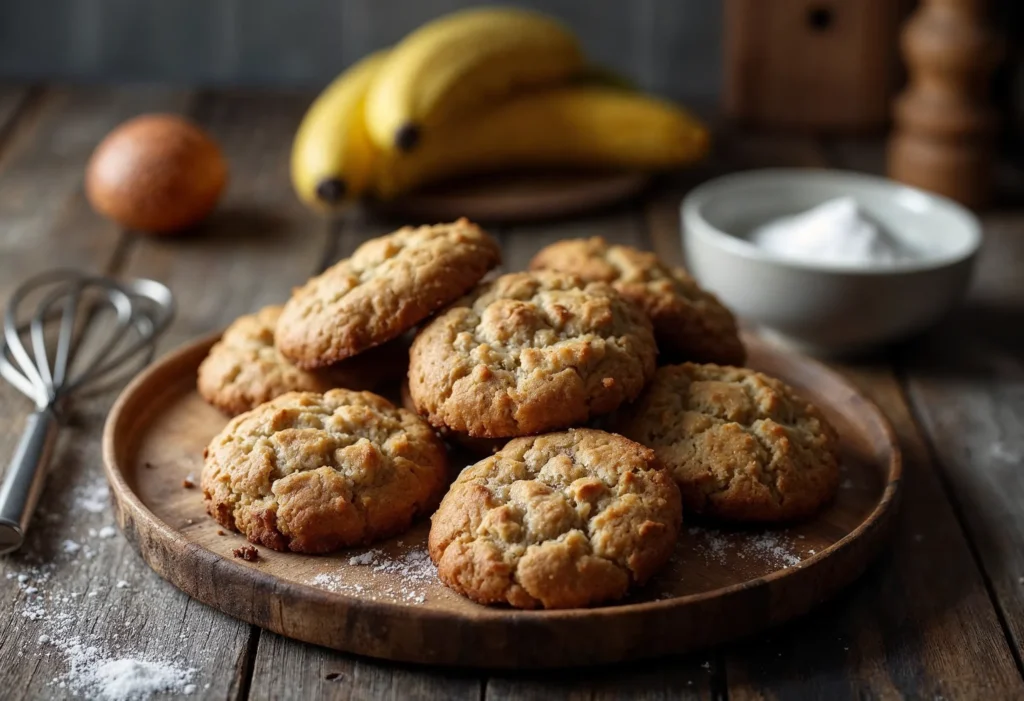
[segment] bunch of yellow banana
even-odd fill
[[[554,20],[530,11],[502,8],[483,8],[458,12],[422,26],[392,49],[371,55],[344,71],[313,103],[298,130],[292,152],[292,182],[303,201],[320,208],[330,208],[366,194],[390,199],[424,184],[449,177],[513,168],[574,166],[658,170],[681,166],[703,157],[708,144],[705,128],[679,107],[623,88],[588,66],[574,35]]]

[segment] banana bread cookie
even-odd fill
[[[508,438],[475,438],[463,433],[452,430],[446,427],[436,427],[439,437],[451,447],[461,449],[472,456],[481,457],[491,455],[495,453],[508,442]],[[400,388],[401,406],[409,411],[419,414],[409,392],[407,380],[402,383]]]
[[[431,512],[443,493],[448,479],[444,446],[425,422],[373,393],[334,389],[324,394],[292,392],[232,419],[206,450],[201,482],[208,512],[220,525],[243,532],[251,542],[275,549],[307,553],[324,553],[344,547],[364,544],[405,531],[416,517]]]
[[[586,422],[592,416],[607,413],[637,396],[654,372],[656,349],[649,319],[606,283],[585,283],[575,276],[550,271],[505,274],[456,303],[426,325],[414,341],[410,353],[409,390],[417,411],[436,427],[444,427],[476,437],[512,437],[559,429]]]
[[[290,391],[324,392],[333,388],[360,390],[371,389],[390,378],[404,375],[407,366],[408,348],[397,339],[365,353],[319,371],[304,371],[291,364],[274,346],[275,329],[281,310],[281,306],[268,306],[254,314],[242,316],[229,326],[201,364],[198,371],[197,386],[199,393],[208,402],[230,416],[234,416]]]
[[[686,511],[734,521],[777,522],[811,515],[834,496],[839,479],[836,432],[818,410],[781,381],[747,369],[688,363],[660,368],[646,391],[612,426],[614,430],[653,449],[678,482]]]
[[[735,319],[729,310],[713,295],[701,289],[693,278],[683,269],[666,266],[652,253],[621,245],[609,245],[601,236],[588,239],[575,239],[556,242],[540,250],[531,261],[530,269],[551,269],[576,274],[589,281],[601,281],[613,285],[621,294],[643,307],[652,320],[662,360],[711,362],[727,365],[742,365],[745,360],[745,349],[739,337]]]
[[[667,560],[673,551],[682,519],[679,493],[669,474],[659,466],[652,451],[617,435],[588,428],[511,440],[500,452],[461,472],[432,518],[428,546],[441,580],[458,592],[482,604],[506,603],[519,608],[565,608],[591,606],[623,597],[631,585],[645,583]]]
[[[394,338],[469,290],[500,260],[500,250],[495,240],[469,220],[461,219],[453,223],[405,228],[363,244],[347,259],[341,261],[295,290],[283,310],[277,331],[277,346],[288,359],[304,370],[325,367]]]

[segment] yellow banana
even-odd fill
[[[645,170],[673,169],[701,159],[707,151],[709,138],[706,129],[684,110],[668,102],[613,87],[573,86],[526,93],[478,114],[443,125],[413,153],[381,154],[375,179],[376,194],[384,199],[392,198],[426,183],[450,177],[526,167],[602,167]]]
[[[335,206],[364,193],[371,183],[376,151],[365,125],[363,109],[367,92],[374,76],[384,61],[387,52],[381,51],[359,61],[336,78],[315,100],[303,118],[293,143],[291,165],[293,186],[301,199],[308,204],[321,209]]]
[[[428,141],[433,128],[459,114],[523,87],[535,87],[560,83],[584,69],[585,60],[576,38],[557,21],[537,13],[512,8],[477,8],[454,13],[431,22],[410,34],[392,51],[373,83],[366,104],[366,119],[374,142],[383,151],[411,151],[421,141]]]

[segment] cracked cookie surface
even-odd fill
[[[283,310],[277,332],[277,346],[290,361],[304,369],[325,367],[396,337],[469,290],[500,260],[500,251],[495,239],[467,220],[461,219],[453,223],[405,229],[365,242],[347,259],[341,261],[295,290]]]
[[[451,447],[463,451],[476,458],[492,455],[500,450],[507,442],[508,438],[475,438],[463,433],[454,431],[446,427],[436,427],[437,435]],[[402,407],[418,415],[418,411],[409,393],[408,378],[400,384],[399,393]]]
[[[558,241],[540,250],[531,261],[530,268],[557,270],[578,275],[586,280],[610,283],[624,296],[640,305],[651,318],[659,348],[665,358],[732,365],[742,365],[746,356],[734,316],[714,295],[702,289],[686,271],[663,264],[655,254],[628,246],[608,244],[602,237]]]
[[[660,368],[640,399],[613,422],[612,429],[652,449],[678,482],[686,511],[734,521],[775,522],[810,516],[834,496],[839,479],[836,432],[816,407],[801,398],[783,382],[748,369],[686,363]]]
[[[358,390],[371,389],[388,378],[404,374],[408,349],[397,340],[325,369],[317,371],[305,371],[293,365],[274,346],[275,328],[281,312],[281,306],[268,306],[253,314],[240,317],[228,327],[198,368],[197,389],[205,400],[230,416],[250,410],[265,402],[290,391],[324,392],[335,387]]]
[[[250,541],[277,550],[320,554],[348,546],[364,544],[405,531],[416,517],[430,512],[441,496],[447,481],[445,448],[429,426],[417,416],[372,393],[336,389],[324,393],[288,393],[235,418],[207,447],[202,474],[202,487],[208,513],[223,526],[242,532]]]
[[[506,603],[519,608],[566,608],[591,606],[623,597],[631,585],[644,583],[668,560],[674,548],[682,517],[679,492],[670,475],[657,464],[653,451],[618,435],[591,429],[572,430],[512,440],[500,451],[461,472],[432,518],[428,547],[441,579],[454,590],[484,605]]]
[[[451,306],[423,328],[410,349],[409,391],[418,412],[434,425],[478,437],[513,437],[559,429],[586,422],[591,416],[602,415],[635,398],[654,372],[656,349],[649,319],[606,283],[585,283],[575,276],[550,271],[505,274]]]

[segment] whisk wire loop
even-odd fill
[[[38,275],[19,287],[8,302],[4,320],[3,351],[0,355],[0,374],[41,408],[55,406],[62,398],[90,387],[89,394],[108,389],[126,374],[113,371],[140,368],[152,359],[156,337],[165,329],[173,315],[173,303],[169,290],[161,284],[150,280],[136,280],[125,283],[68,270],[57,270]],[[90,333],[97,318],[112,313],[113,318],[105,339],[85,357],[77,354]],[[45,292],[28,321],[22,321],[21,307],[29,295]],[[55,348],[50,352],[47,330],[58,319]],[[25,336],[31,345],[31,353],[26,347]],[[109,383],[112,374],[118,375]]]
[[[64,401],[71,396],[89,396],[110,390],[152,360],[157,337],[168,327],[175,309],[170,289],[155,281],[142,279],[119,283],[107,278],[64,269],[45,272],[28,280],[16,290],[6,304],[0,348],[0,375],[36,403],[37,411],[27,418],[25,430],[0,486],[0,553],[12,551],[23,543],[25,531],[43,484],[47,464],[52,454]],[[38,300],[31,314],[21,314],[29,299]],[[100,337],[101,321],[106,337]],[[47,342],[55,337],[53,349]],[[103,322],[104,315],[113,319]]]

